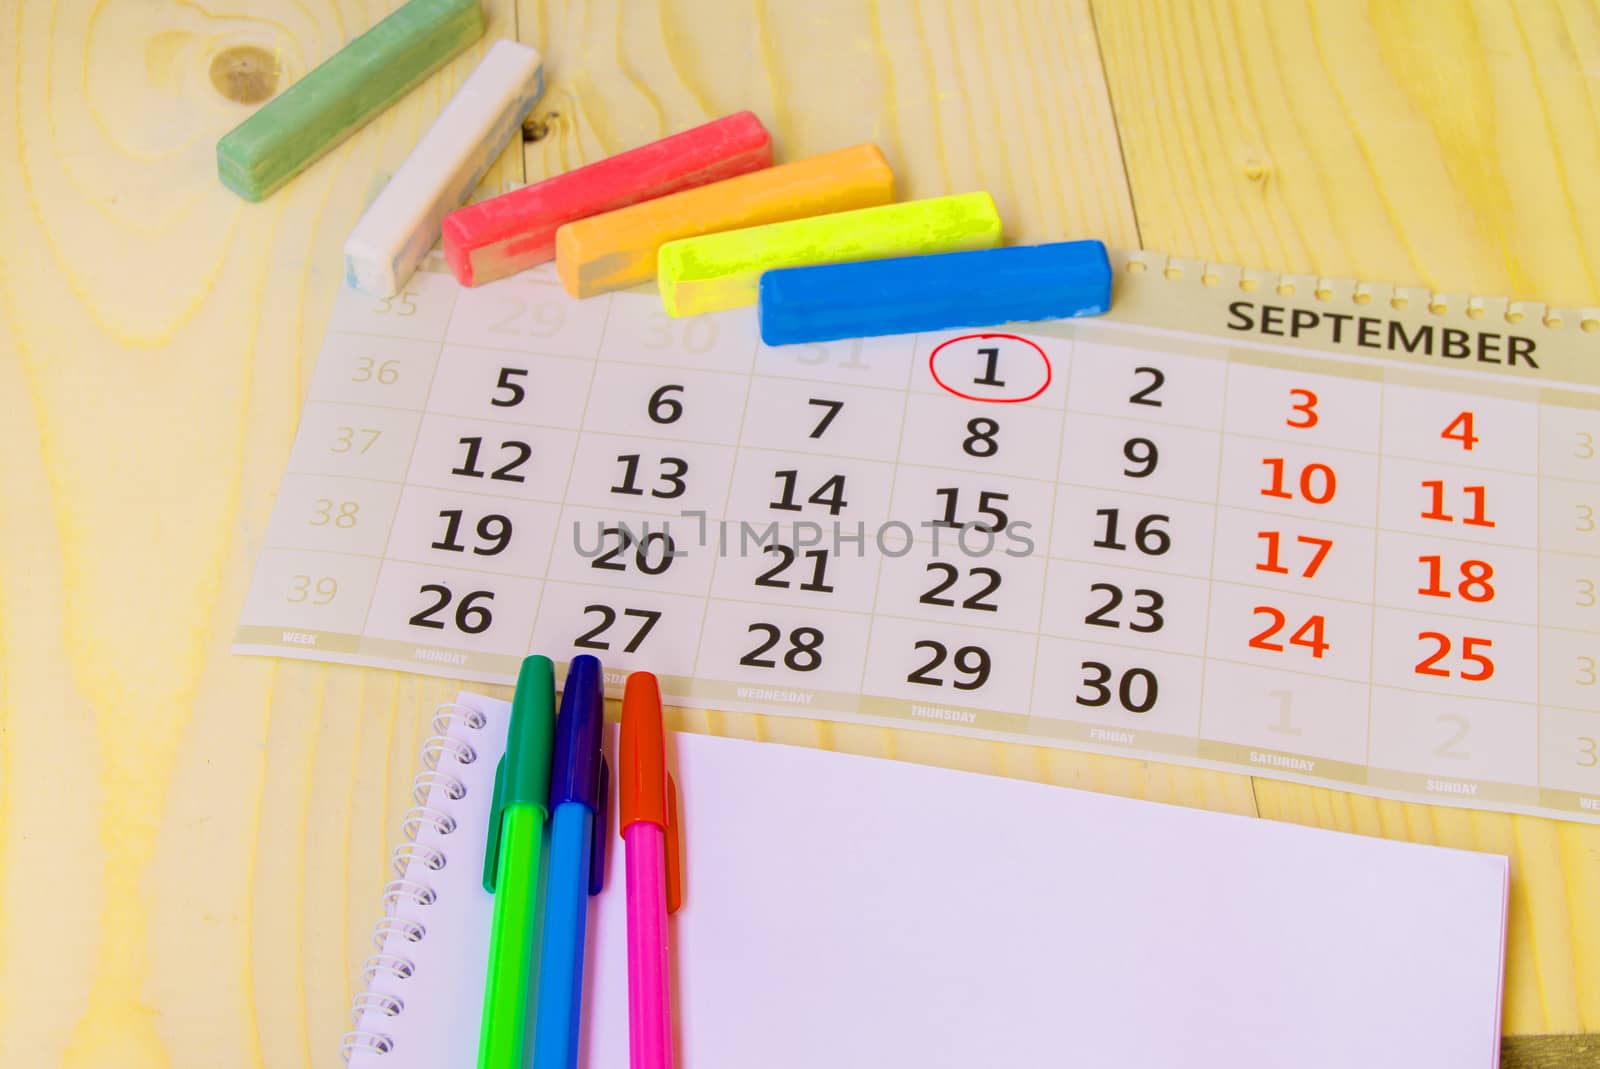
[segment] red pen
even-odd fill
[[[655,675],[636,671],[627,678],[623,702],[619,760],[620,828],[625,845],[625,875],[628,942],[630,1069],[671,1069],[674,1062],[669,990],[667,915],[681,906],[681,884],[675,783],[666,770],[661,700]]]

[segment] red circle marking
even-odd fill
[[[929,370],[934,381],[941,389],[963,399],[986,403],[1022,403],[1040,396],[1052,383],[1053,371],[1049,358],[1040,346],[1028,339],[1010,333],[981,333],[952,338],[935,348],[929,356]],[[1008,398],[984,397],[965,393],[950,386],[941,379],[936,367],[936,358],[943,349],[958,342],[985,339],[1005,339],[1019,342],[1035,351],[1044,364],[1046,373],[1043,384],[1034,392],[1024,397]]]

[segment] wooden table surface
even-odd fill
[[[390,672],[231,656],[228,648],[335,292],[344,234],[482,49],[463,57],[262,206],[244,205],[215,181],[216,137],[394,6],[394,0],[9,0],[0,16],[0,665],[0,1065],[332,1067],[429,713],[457,684]],[[513,35],[543,50],[549,83],[537,138],[501,160],[492,183],[537,179],[743,107],[767,120],[787,159],[873,139],[887,152],[908,196],[990,189],[1016,242],[1085,237],[1218,261],[1588,306],[1600,304],[1600,6],[1578,0],[1347,3],[1262,0],[987,2],[975,0],[593,0],[490,0],[491,38]],[[1504,1025],[1512,1036],[1600,1031],[1600,827],[1372,800],[1357,795],[1131,760],[790,719],[701,712],[677,714],[677,726],[929,762],[1401,839],[1507,853],[1514,860]],[[1600,1036],[1509,1042],[1508,1065],[1600,1065]]]

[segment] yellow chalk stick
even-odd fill
[[[658,255],[659,288],[667,314],[678,317],[756,304],[761,272],[778,268],[998,247],[1001,239],[1001,221],[990,194],[978,192],[854,210],[671,241],[662,246]]]
[[[557,271],[569,295],[582,298],[648,281],[656,274],[658,250],[669,241],[819,215],[888,204],[893,201],[893,172],[877,146],[869,143],[759,171],[562,225],[555,236]]]

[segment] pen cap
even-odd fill
[[[599,770],[599,804],[595,812],[592,829],[590,871],[588,875],[588,888],[590,896],[599,894],[604,886],[606,866],[610,779],[608,762],[602,755]]]
[[[494,893],[496,885],[503,811],[509,804],[534,804],[545,810],[550,782],[550,759],[553,740],[555,699],[553,663],[543,656],[530,656],[523,660],[513,700],[505,753],[497,765],[487,829],[482,884],[486,891]]]
[[[548,657],[530,656],[523,659],[513,699],[505,761],[505,773],[500,798],[502,805],[530,803],[545,807],[549,796],[555,712],[554,666]]]
[[[683,891],[682,887],[680,831],[676,785],[669,773],[667,777],[667,808],[668,822],[666,828],[667,909],[669,913],[675,913],[682,905]]]
[[[592,655],[579,655],[572,660],[561,696],[560,711],[556,720],[549,797],[551,811],[564,802],[576,801],[597,813],[600,809],[602,734],[604,716],[602,670],[600,661]]]
[[[676,912],[682,901],[681,849],[676,786],[666,769],[664,732],[658,681],[653,674],[642,672],[629,674],[625,687],[619,755],[620,832],[636,822],[648,822],[660,826],[665,834],[668,912]]]
[[[619,832],[634,823],[644,821],[668,828],[668,794],[661,703],[657,679],[652,673],[634,672],[628,676],[624,692],[618,768],[620,815]]]
[[[504,776],[506,762],[503,755],[496,766],[486,840],[481,883],[486,892],[494,894],[497,885],[501,815],[503,804]]]

